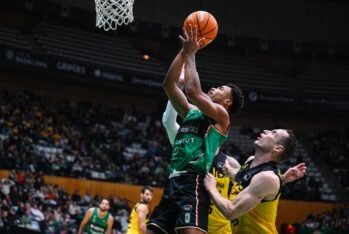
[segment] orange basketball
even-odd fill
[[[185,19],[184,26],[187,30],[191,29],[189,27],[190,23],[193,27],[193,25],[197,25],[197,35],[199,41],[201,38],[205,38],[204,42],[204,46],[210,43],[214,40],[217,35],[218,31],[218,25],[216,20],[213,15],[205,11],[197,11],[192,13]]]

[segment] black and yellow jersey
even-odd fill
[[[146,204],[147,203],[138,202],[133,208],[131,212],[130,218],[129,219],[129,223],[127,231],[127,234],[136,234],[140,233],[139,231],[138,214],[137,208],[142,204]],[[149,217],[149,212],[147,215],[147,221]]]
[[[280,188],[278,193],[273,200],[263,200],[252,210],[246,214],[241,216],[237,219],[231,222],[232,226],[232,232],[235,234],[272,234],[277,232],[275,224],[277,212],[277,208],[281,189],[282,185],[281,180],[281,174],[276,162],[268,162],[264,163],[252,168],[250,166],[253,160],[251,160],[242,165],[235,178],[231,192],[231,201],[244,189],[249,185],[253,177],[257,174],[263,171],[273,171],[277,175],[280,180]]]
[[[220,193],[224,198],[229,199],[230,191],[232,187],[232,183],[230,182],[230,178],[225,176],[222,169],[223,166],[227,157],[223,152],[219,152],[214,158],[210,172],[212,174],[215,176],[217,183],[217,188]],[[231,227],[230,222],[218,209],[211,200],[209,212],[208,227],[208,234],[231,234]]]

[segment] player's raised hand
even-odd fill
[[[217,183],[215,178],[212,174],[208,173],[207,173],[206,177],[205,175],[204,184],[207,191],[208,189],[208,191],[213,188],[216,188],[216,183]]]
[[[224,164],[222,168],[224,175],[228,176],[226,177],[234,178],[240,168],[240,166],[236,164],[236,160],[232,159],[231,157],[227,157]]]
[[[187,54],[195,54],[199,49],[203,47],[205,38],[201,38],[200,40],[197,40],[197,26],[195,25],[191,25],[190,23],[189,27],[189,31],[188,29],[187,31],[185,27],[183,27],[183,36],[180,35],[179,37],[183,44],[183,51]]]
[[[282,179],[284,183],[287,183],[292,182],[301,178],[305,175],[307,167],[306,167],[305,163],[301,163],[297,165],[288,169],[282,176]]]

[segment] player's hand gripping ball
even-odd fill
[[[185,19],[184,26],[187,32],[190,30],[190,25],[194,26],[195,25],[196,25],[197,31],[197,41],[198,41],[202,38],[204,38],[202,45],[202,47],[203,47],[210,43],[214,40],[217,35],[218,31],[218,25],[216,20],[213,15],[205,11],[197,11],[192,13]]]

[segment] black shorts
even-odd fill
[[[178,176],[174,177],[168,180],[167,184],[160,202],[153,212],[147,224],[147,228],[157,233],[176,233],[175,230],[187,228],[197,228],[207,233],[208,217],[208,212],[210,204],[210,198],[204,187],[203,181],[204,177],[195,172],[188,172]]]

